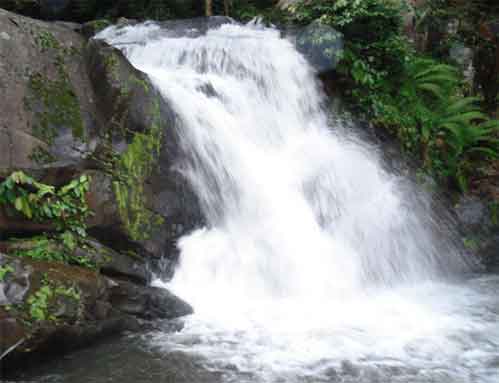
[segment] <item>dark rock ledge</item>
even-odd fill
[[[126,330],[134,332],[148,327],[145,320],[172,319],[193,313],[192,308],[186,303],[166,290],[133,283],[124,279],[110,278],[96,271],[57,263],[40,262],[0,254],[0,270],[8,270],[0,278],[0,353],[3,357],[2,366],[7,368],[43,353],[64,352],[87,345],[104,336],[121,333]],[[120,268],[122,275],[126,277],[127,272]],[[130,276],[136,273],[130,268]]]
[[[148,329],[153,321],[168,320],[193,313],[189,305],[166,290],[148,286],[154,274],[170,275],[176,258],[175,241],[200,223],[200,214],[197,201],[183,178],[173,166],[180,153],[175,127],[175,115],[145,74],[134,68],[118,50],[101,41],[89,40],[89,36],[102,27],[101,23],[80,24],[39,21],[0,9],[0,164],[0,183],[15,171],[21,171],[42,183],[59,187],[84,174],[90,178],[90,190],[85,197],[93,214],[86,224],[91,237],[73,251],[70,258],[84,258],[95,267],[85,268],[68,263],[39,261],[19,254],[36,247],[37,237],[51,237],[57,229],[52,221],[34,222],[0,204],[0,369],[14,368],[28,360],[88,345],[108,335]],[[154,154],[144,143],[154,143]],[[49,249],[60,251],[57,244],[50,244]]]

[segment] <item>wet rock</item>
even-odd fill
[[[463,235],[463,243],[468,250],[478,256],[489,271],[494,272],[499,271],[499,224],[498,219],[497,204],[487,199],[474,196],[463,196],[454,207],[454,211],[457,217],[460,231]]]
[[[99,176],[101,180],[90,198],[97,212],[96,219],[101,219],[103,230],[94,232],[102,241],[106,240],[98,234],[116,239],[127,238],[138,244],[147,252],[159,258],[163,255],[176,252],[174,243],[180,236],[193,229],[202,220],[198,202],[185,179],[174,166],[182,154],[178,136],[175,127],[175,114],[146,75],[133,67],[119,50],[100,40],[91,40],[87,50],[87,60],[89,71],[95,90],[102,117],[110,125],[119,122],[119,126],[113,133],[113,142],[114,150],[122,153],[127,151],[127,145],[133,142],[137,134],[150,134],[155,129],[160,129],[162,133],[161,146],[158,157],[149,159],[153,162],[149,173],[142,175],[140,194],[142,210],[147,210],[154,219],[147,220],[162,222],[152,226],[149,222],[137,222],[138,215],[131,202],[121,203],[127,206],[127,212],[120,211],[119,204],[112,201],[116,199],[113,179]],[[142,226],[143,236],[130,231],[130,226]],[[137,191],[133,190],[128,194],[128,198]]]
[[[86,248],[80,248],[75,251],[75,256],[80,256],[85,257],[99,266],[101,273],[107,276],[125,278],[143,285],[149,282],[151,278],[151,274],[146,260],[138,254],[132,251],[127,254],[120,253],[94,240],[88,240]]]
[[[3,306],[17,304],[21,304],[25,299],[30,288],[30,282],[29,277],[32,270],[29,266],[24,266],[20,260],[14,259],[7,261],[6,256],[0,253],[0,267],[9,268],[10,271],[6,274],[3,281],[0,281],[0,306]]]
[[[7,361],[14,363],[21,362],[27,358],[45,353],[64,352],[95,342],[100,337],[119,333],[126,330],[137,331],[149,326],[141,319],[171,319],[192,313],[192,307],[166,290],[134,284],[128,281],[109,279],[92,270],[70,266],[60,263],[37,262],[29,259],[12,257],[0,253],[0,266],[5,270],[8,266],[8,271],[0,282],[0,326],[1,332],[0,355],[8,351]]]
[[[108,27],[112,25],[112,23],[107,19],[97,19],[99,20],[95,20],[87,22],[82,25],[82,33],[85,37],[89,39],[94,36],[101,31]]]
[[[495,273],[499,273],[499,234],[493,234],[488,237],[482,250],[481,255],[487,267],[488,271]]]
[[[117,277],[129,280],[140,285],[145,285],[151,280],[153,272],[157,273],[158,266],[153,262],[149,261],[138,253],[130,249],[125,253],[121,253],[110,248],[91,238],[87,238],[83,245],[71,251],[64,247],[61,243],[54,240],[47,239],[47,250],[56,252],[65,253],[68,259],[85,259],[95,266],[103,275],[111,277]],[[32,250],[40,246],[39,240],[21,239],[4,242],[0,242],[0,249],[9,254],[14,255],[20,251]],[[16,260],[13,265],[18,265],[20,261]]]
[[[489,212],[487,207],[483,201],[476,197],[464,197],[455,205],[455,210],[458,219],[461,225],[465,226],[466,230],[475,231],[490,227],[491,224]]]
[[[125,313],[147,319],[172,319],[187,315],[192,314],[193,310],[191,306],[165,289],[153,287],[142,288],[127,282],[119,282],[119,286],[112,288],[111,301],[114,307]]]
[[[96,213],[88,223],[101,238],[128,246],[140,246],[143,251],[158,258],[176,252],[175,243],[178,237],[192,229],[200,220],[200,210],[195,197],[182,176],[173,166],[181,153],[174,127],[174,114],[146,76],[131,65],[120,51],[100,41],[92,41],[85,50],[85,38],[73,31],[78,25],[41,22],[0,10],[0,28],[5,43],[0,44],[0,96],[4,101],[0,105],[0,180],[19,168],[43,182],[61,185],[82,172],[88,173],[93,179],[88,197],[90,207]],[[149,134],[152,126],[156,126],[163,136],[160,153],[146,166],[139,164],[134,166],[147,168],[149,172],[129,182],[133,187],[134,200],[118,202],[114,183],[117,178],[126,179],[130,174],[111,174],[99,155],[106,151],[103,140],[110,133],[113,139],[113,150],[118,154],[126,152],[137,134]],[[29,222],[22,217],[2,210],[0,214],[0,229],[1,233],[39,232],[51,230],[53,225]],[[134,152],[129,156],[136,156],[135,160],[142,161],[142,154]],[[121,190],[130,189],[126,184]]]
[[[105,279],[93,271],[59,264],[41,262],[11,257],[0,254],[0,267],[8,270],[0,284],[0,318],[5,325],[15,330],[16,336],[5,339],[0,354],[15,346],[19,338],[25,341],[11,352],[18,356],[35,352],[49,342],[51,338],[61,327],[72,326],[77,323],[81,325],[95,317],[93,310],[95,301],[106,298],[108,285]]]
[[[344,43],[344,39],[343,34],[330,27],[317,22],[314,22],[300,31],[296,37],[296,44],[297,48],[307,59],[320,74],[326,73],[335,69],[338,64],[343,53]]]
[[[121,123],[120,129],[127,134],[131,132],[145,132],[155,120],[151,112],[155,108],[157,103],[162,102],[157,90],[153,87],[146,75],[133,67],[118,49],[113,48],[103,41],[99,40],[93,40],[88,43],[87,56],[89,74],[96,91],[96,95],[100,111],[107,122]],[[172,117],[165,115],[165,119],[162,123],[166,129]]]
[[[8,316],[8,312],[4,311],[0,304],[0,356],[7,352],[8,350],[24,341],[26,335],[24,326],[21,322],[14,318]]]

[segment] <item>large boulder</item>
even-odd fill
[[[65,258],[71,261],[80,260],[84,260],[86,264],[91,265],[103,275],[114,278],[118,278],[130,281],[139,285],[145,286],[152,281],[154,274],[158,274],[158,267],[157,263],[150,260],[139,253],[130,249],[125,252],[119,252],[91,238],[87,238],[82,244],[74,249],[70,249],[62,244],[60,240],[51,239],[46,237],[34,237],[36,238],[18,239],[14,239],[0,242],[0,251],[14,256],[29,253],[41,253],[44,249],[59,254],[64,254]]]
[[[22,258],[8,256],[0,253],[0,355],[6,356],[6,365],[12,362],[18,362],[42,352],[51,352],[60,347],[57,351],[62,352],[94,342],[104,335],[114,334],[127,330],[140,330],[139,320],[172,319],[192,313],[192,307],[164,289],[140,286],[128,281],[110,279],[93,270],[56,263],[40,262]]]
[[[0,9],[0,97],[3,101],[0,105],[0,136],[1,140],[0,175],[8,173],[14,168],[37,169],[49,163],[64,160],[76,163],[82,160],[82,153],[90,148],[97,129],[97,116],[93,92],[82,57],[86,41],[81,35],[62,25],[46,23],[17,15]]]
[[[107,147],[97,147],[97,153],[106,153],[109,147],[127,161],[120,160],[114,164],[113,172],[106,174],[96,174],[100,181],[95,183],[90,194],[91,205],[97,213],[94,219],[102,223],[94,233],[100,240],[113,239],[130,239],[141,246],[148,252],[157,257],[174,252],[176,239],[190,230],[201,221],[198,203],[182,175],[177,171],[174,165],[180,156],[177,133],[175,129],[175,114],[146,75],[135,68],[130,64],[121,51],[100,40],[93,40],[88,43],[87,54],[88,69],[95,89],[101,116],[108,126],[112,126],[111,139]]]
[[[111,304],[122,312],[147,319],[173,319],[192,314],[193,310],[191,306],[166,290],[158,287],[150,287],[142,288],[128,282],[120,282],[111,292]]]
[[[22,169],[44,183],[62,185],[84,172],[91,176],[92,182],[88,202],[95,214],[89,222],[95,236],[109,244],[117,243],[122,248],[139,246],[144,252],[157,258],[167,255],[175,255],[177,238],[190,230],[201,221],[197,200],[174,165],[180,154],[174,124],[175,115],[145,74],[134,68],[120,51],[101,41],[93,40],[87,44],[85,38],[74,31],[75,26],[62,23],[47,23],[20,16],[0,9],[0,96],[4,101],[0,105],[0,179],[17,170]],[[52,229],[51,225],[29,222],[20,216],[7,214],[2,208],[0,214],[0,229],[4,234],[37,233]]]
[[[92,271],[80,268],[69,267],[62,264],[54,264],[21,259],[0,254],[0,277],[0,321],[9,328],[15,329],[15,336],[5,338],[0,350],[1,354],[12,348],[13,355],[18,355],[35,351],[44,344],[49,341],[52,335],[61,327],[72,326],[87,321],[94,321],[100,319],[95,309],[100,303],[108,301],[108,290],[111,286],[112,282]]]

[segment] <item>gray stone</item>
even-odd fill
[[[112,305],[122,312],[147,319],[173,319],[187,315],[192,314],[193,310],[191,306],[165,289],[154,287],[139,287],[127,282],[120,282],[118,287],[112,289],[111,299]]]

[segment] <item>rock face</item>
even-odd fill
[[[112,177],[100,177],[102,181],[97,186],[100,190],[94,194],[95,211],[107,211],[106,215],[100,218],[103,223],[96,235],[104,233],[109,238],[128,238],[138,243],[148,252],[158,257],[175,251],[174,243],[179,236],[192,229],[201,220],[197,201],[183,178],[173,166],[181,154],[179,150],[177,134],[174,128],[175,115],[145,74],[134,68],[126,59],[120,51],[99,40],[91,40],[87,48],[87,65],[96,94],[100,115],[107,126],[115,126],[111,133],[113,150],[120,151],[132,165],[118,166],[118,175],[128,179],[117,189]],[[124,199],[118,199],[114,205],[115,210],[109,208],[117,193]],[[124,189],[127,193],[119,193]],[[97,152],[101,149],[98,145]]]
[[[153,287],[142,288],[127,282],[122,282],[111,291],[111,298],[112,305],[122,312],[146,319],[154,319],[158,318],[165,319],[173,319],[194,313],[192,309],[187,303],[182,301],[164,289]]]
[[[89,223],[97,237],[110,241],[142,247],[142,253],[158,258],[175,252],[175,240],[200,222],[200,214],[196,199],[190,191],[183,178],[173,167],[179,153],[174,125],[174,114],[145,75],[130,65],[121,52],[101,41],[91,41],[87,44],[86,39],[65,24],[36,21],[0,9],[0,95],[4,101],[0,107],[0,178],[22,168],[43,182],[63,184],[81,173],[88,173],[94,179],[88,198],[91,207],[96,213]],[[0,229],[13,233],[25,228],[33,232],[48,230],[47,225],[34,224],[17,217],[8,217],[0,211]],[[116,155],[114,159],[109,158],[110,153]]]
[[[84,173],[91,179],[86,201],[94,214],[87,220],[88,232],[93,237],[72,251],[71,257],[85,259],[97,266],[95,270],[58,263],[37,262],[20,256],[19,248],[29,249],[31,237],[50,234],[58,230],[51,221],[34,222],[0,205],[0,253],[0,277],[0,354],[12,361],[21,361],[27,356],[52,350],[55,344],[62,351],[86,344],[103,335],[141,327],[144,320],[169,319],[190,314],[193,308],[164,289],[147,287],[153,276],[162,273],[161,264],[173,265],[176,258],[176,240],[202,222],[197,200],[174,165],[181,155],[175,126],[175,115],[145,74],[134,68],[118,50],[101,41],[87,39],[82,33],[91,34],[104,26],[98,23],[84,25],[58,22],[50,23],[31,19],[0,9],[0,178],[0,182],[15,171],[21,170],[43,183],[60,187]],[[38,1],[49,19],[68,9],[72,1]]]
[[[85,41],[83,37],[67,28],[54,24],[48,24],[15,15],[0,9],[0,95],[2,102],[0,109],[0,135],[2,139],[2,154],[0,158],[0,174],[4,174],[14,167],[19,168],[36,169],[56,160],[77,161],[81,160],[81,151],[90,146],[97,129],[96,112],[93,90],[89,81],[83,59]]]
[[[119,279],[112,279],[92,270],[55,263],[38,262],[0,254],[0,347],[0,355],[4,355],[7,361],[17,361],[43,350],[50,350],[55,343],[62,344],[67,349],[86,344],[97,337],[115,332],[140,329],[140,321],[136,318],[153,319],[171,319],[192,313],[192,307],[164,289],[141,286]]]
[[[455,206],[454,210],[456,214],[461,231],[464,237],[464,243],[470,252],[475,253],[481,258],[486,269],[491,272],[499,272],[499,207],[496,203],[472,196],[470,197],[462,197]]]

